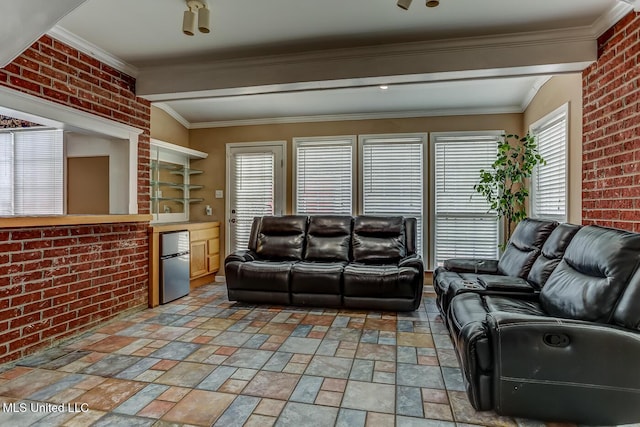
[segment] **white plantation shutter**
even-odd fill
[[[332,140],[320,139],[295,139],[296,182],[294,191],[296,200],[295,209],[296,214],[325,214],[352,215],[353,183],[353,167],[352,163],[354,139],[350,138],[336,138]]]
[[[255,153],[236,153],[231,157],[234,164],[235,175],[233,192],[236,198],[236,232],[231,247],[235,249],[247,249],[253,218],[257,216],[265,216],[274,215],[274,184],[275,180],[274,173],[274,154],[270,152],[257,152]]]
[[[489,212],[489,206],[485,199],[473,189],[474,185],[478,183],[481,169],[489,169],[496,158],[498,136],[494,134],[483,134],[433,134],[435,171],[434,244],[434,265],[441,265],[444,260],[452,258],[497,258],[499,239],[499,223],[495,212]]]
[[[423,240],[423,197],[424,191],[423,136],[399,136],[397,137],[363,137],[361,144],[362,184],[361,194],[362,200],[362,215],[398,216],[413,217],[417,219],[417,232],[418,252],[422,254]]]
[[[2,144],[5,148],[1,150],[3,155],[12,156],[12,166],[4,158],[0,163],[1,186],[3,190],[9,180],[10,170],[12,167],[12,213],[9,208],[8,196],[0,196],[2,213],[12,215],[60,215],[64,213],[64,165],[63,132],[59,130],[38,130],[36,131],[21,131],[11,133],[13,140],[12,147],[13,151],[10,155],[7,150],[6,135],[2,137]]]
[[[0,215],[8,216],[13,214],[13,145],[13,134],[8,132],[2,132],[0,135]]]
[[[550,114],[532,127],[532,133],[535,135],[539,153],[547,164],[537,166],[532,177],[531,186],[531,216],[535,218],[553,219],[562,222],[567,221],[566,206],[567,201],[566,190],[566,148],[568,136],[567,129],[567,108],[565,107]]]

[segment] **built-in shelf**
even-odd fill
[[[175,170],[171,170],[170,174],[181,175],[186,175],[184,174],[191,175],[201,174],[204,172],[201,170],[186,168],[182,168]]]
[[[201,202],[205,200],[202,198],[187,198],[189,199],[181,198],[175,198],[155,197],[151,197],[152,202],[153,201],[170,201],[182,203],[192,203]]]
[[[151,180],[151,184],[154,186],[160,187],[161,186],[174,188],[179,189],[183,189],[196,190],[204,188],[204,186],[203,185],[191,184],[181,184],[172,182],[152,181]]]
[[[204,202],[204,197],[194,197],[193,191],[204,189],[203,185],[191,183],[190,177],[204,173],[199,169],[190,168],[190,161],[196,159],[203,159],[207,157],[206,153],[158,140],[152,139],[151,144],[150,182],[151,186],[151,195],[150,200],[155,221],[165,222],[188,221],[189,205],[193,203]]]

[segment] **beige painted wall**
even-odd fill
[[[580,74],[554,76],[540,89],[524,113],[524,126],[526,130],[535,122],[564,104],[569,102],[569,136],[568,159],[568,222],[582,224],[582,90],[582,78]]]
[[[193,176],[192,181],[204,185],[205,189],[200,191],[206,201],[191,206],[190,219],[195,220],[220,220],[222,224],[221,231],[221,254],[225,253],[224,245],[225,239],[225,199],[214,199],[214,190],[218,189],[225,190],[226,143],[268,141],[287,141],[287,213],[291,212],[292,190],[291,182],[292,170],[292,137],[408,133],[489,130],[504,130],[508,132],[520,132],[523,127],[522,114],[503,114],[499,115],[458,116],[347,121],[286,124],[199,129],[189,130],[189,143],[191,148],[209,153],[208,159],[192,161],[192,167],[205,170],[205,174]],[[208,204],[213,207],[213,217],[206,216],[204,207]],[[428,169],[425,176],[429,176]]]
[[[110,210],[109,179],[110,169],[109,160],[109,156],[97,156],[93,157],[71,157],[67,158],[67,214],[71,215],[82,214],[86,215],[93,214],[109,214]]]
[[[162,141],[171,143],[185,147],[189,147],[189,130],[186,128],[167,113],[159,108],[152,105],[151,110],[151,123],[150,134],[151,138],[157,139]]]

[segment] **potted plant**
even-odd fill
[[[523,138],[515,134],[502,135],[502,139],[498,144],[498,150],[497,157],[489,170],[480,169],[480,179],[478,184],[474,185],[474,190],[481,194],[488,202],[491,210],[496,211],[498,219],[505,218],[506,224],[507,242],[511,236],[512,231],[516,224],[527,216],[525,202],[529,194],[528,185],[526,181],[530,178],[535,167],[540,164],[546,164],[545,160],[538,154],[534,135],[527,133]]]

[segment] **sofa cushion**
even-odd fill
[[[353,297],[390,298],[403,298],[410,299],[416,297],[416,289],[421,278],[421,275],[416,268],[410,267],[400,267],[393,265],[368,265],[357,263],[351,263],[345,267],[343,275],[344,287],[344,297]]]
[[[585,226],[578,231],[568,246],[562,260],[550,276],[541,292],[540,298],[542,306],[549,314],[558,317],[606,323],[610,321],[615,307],[640,262],[640,234],[595,226]]]
[[[302,259],[302,255],[305,237],[307,221],[307,216],[284,216],[280,217],[263,217],[260,226],[260,230],[257,238],[256,253],[260,258],[274,260],[298,260]]]
[[[272,292],[289,292],[290,273],[294,262],[290,261],[261,261],[259,260],[241,263],[237,262],[231,263],[226,266],[227,286],[230,289],[237,289]]]
[[[542,289],[548,278],[560,262],[569,244],[581,226],[565,223],[555,228],[544,244],[540,254],[534,263],[526,279],[537,289]]]
[[[498,266],[499,272],[504,275],[526,278],[534,262],[538,256],[544,243],[551,233],[559,223],[552,221],[526,218],[519,223],[513,233],[504,252],[499,261]]]
[[[309,222],[307,234],[306,248],[304,258],[313,261],[349,261],[349,252],[351,236],[352,221],[352,217],[340,216],[311,216]]]
[[[309,262],[303,261],[295,264],[291,270],[291,292],[296,293],[327,294],[341,294],[342,281],[342,277],[346,262]]]
[[[383,217],[361,216],[355,218],[352,239],[352,257],[355,262],[374,264],[381,264],[394,263],[406,256],[404,219],[401,217]]]

